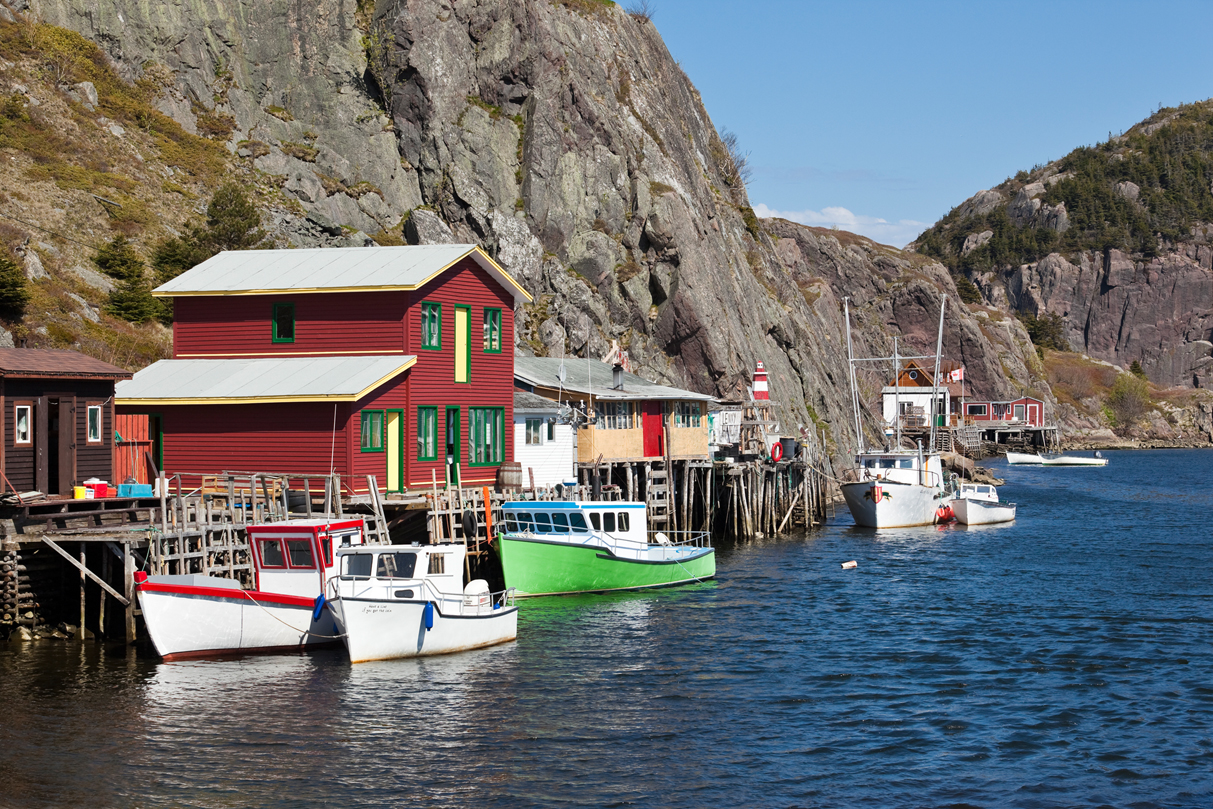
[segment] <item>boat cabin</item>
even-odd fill
[[[250,526],[248,532],[255,573],[255,590],[286,595],[313,597],[334,574],[336,548],[362,545],[364,540],[362,519],[329,520],[319,519],[300,519]]]
[[[549,535],[553,541],[574,542],[587,541],[593,534],[607,534],[612,540],[648,544],[644,504],[621,502],[562,502],[522,501],[504,503],[502,507],[505,532],[513,534]]]
[[[996,487],[992,485],[968,483],[962,483],[956,497],[997,503],[999,500]]]
[[[884,480],[895,483],[916,484],[931,486],[942,486],[945,480],[942,467],[942,462],[938,454],[923,454],[900,452],[889,453],[865,453],[856,456],[856,466],[860,480]]]

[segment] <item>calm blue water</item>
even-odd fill
[[[0,804],[7,806],[755,806],[1208,807],[1213,801],[1213,451],[1112,452],[1108,469],[995,468],[1009,479],[1001,494],[1019,504],[1019,522],[1004,527],[870,531],[839,523],[808,535],[720,548],[718,581],[686,588],[621,596],[551,598],[524,603],[517,644],[454,657],[350,666],[336,653],[166,665],[119,650],[50,642],[0,645]]]

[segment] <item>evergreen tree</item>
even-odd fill
[[[107,275],[120,281],[143,276],[145,269],[144,261],[135,252],[134,248],[124,236],[119,235],[105,245],[98,249],[92,260],[99,270]]]
[[[7,256],[0,254],[0,315],[12,321],[19,320],[23,315],[30,298],[28,283],[23,270],[17,263]]]
[[[101,271],[118,280],[118,286],[111,292],[105,309],[107,313],[133,323],[142,323],[159,316],[163,307],[152,295],[146,275],[146,266],[133,247],[122,235],[98,249],[92,260]]]
[[[105,310],[109,314],[132,323],[143,323],[159,317],[163,308],[160,302],[150,294],[150,286],[146,278],[140,276],[125,279],[111,292]]]
[[[225,250],[244,250],[262,247],[267,235],[262,229],[260,213],[238,185],[228,184],[218,189],[208,204],[205,237],[212,254]]]

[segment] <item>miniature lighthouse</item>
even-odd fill
[[[752,391],[752,396],[755,401],[769,400],[768,377],[762,361],[758,361],[756,369],[753,376]]]

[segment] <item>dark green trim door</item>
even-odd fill
[[[461,456],[461,425],[460,408],[456,406],[446,406],[445,411],[445,441],[446,479],[448,484],[460,485],[461,477],[459,472]]]

